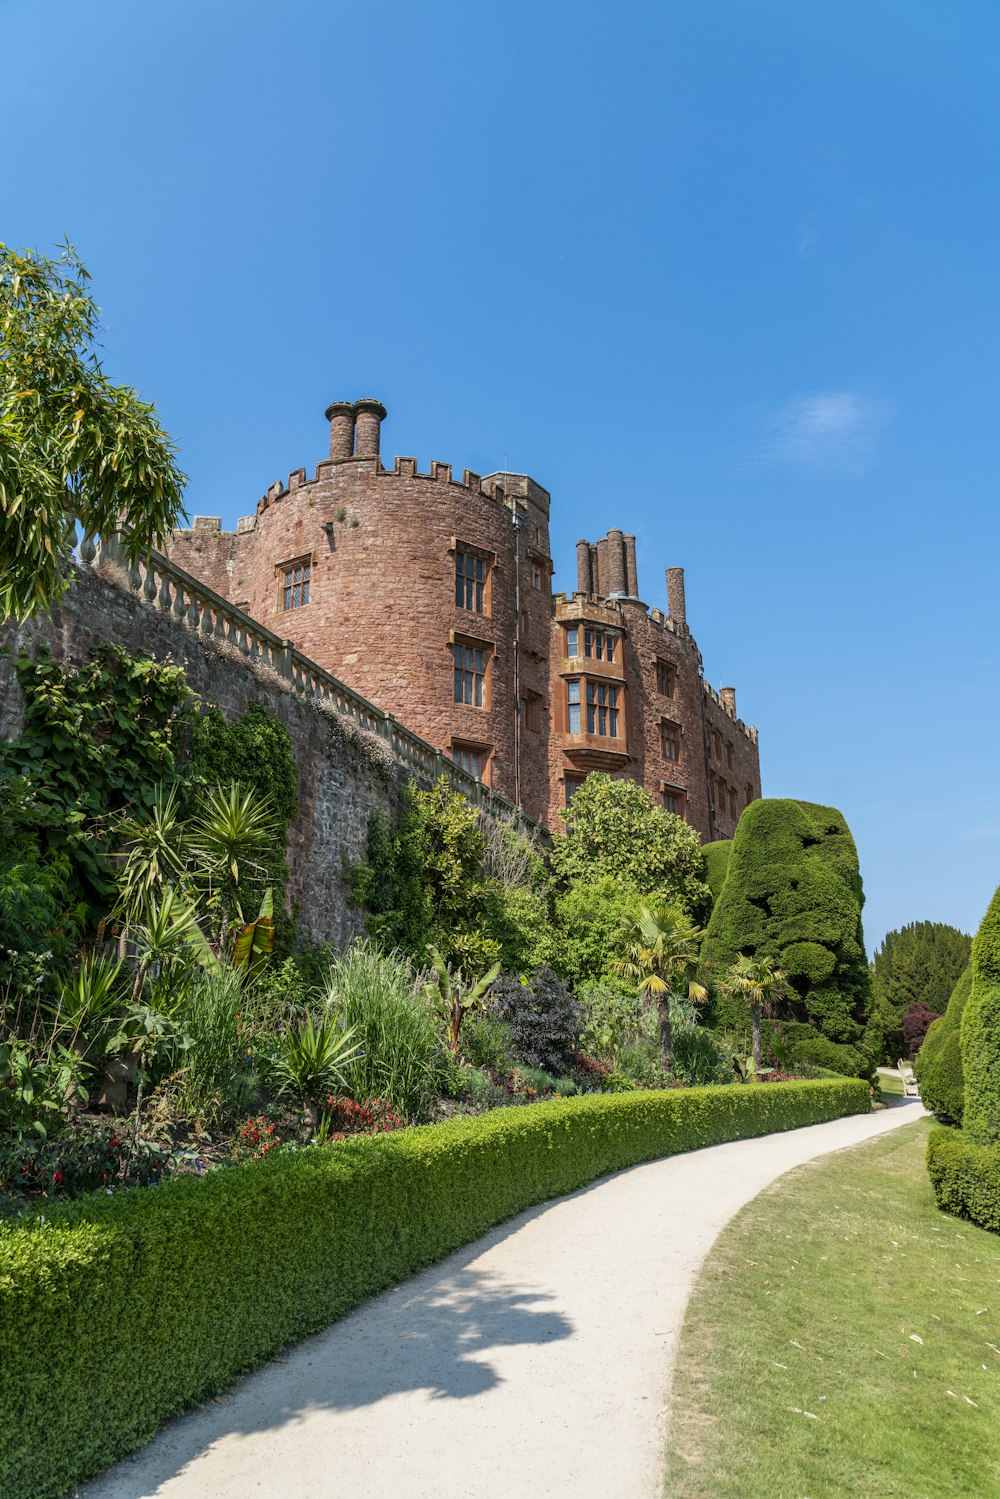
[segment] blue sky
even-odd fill
[[[844,809],[862,852],[868,945],[909,919],[944,919],[973,930],[1000,878],[996,588],[998,456],[1000,7],[985,0],[764,0],[540,3],[173,0],[157,4],[0,0],[0,48],[8,59],[0,119],[5,144],[0,238],[45,249],[69,235],[89,266],[106,321],[106,368],[156,403],[182,450],[190,511],[236,518],[278,477],[323,458],[327,402],[372,393],[389,406],[382,449],[472,468],[526,470],[552,490],[557,587],[573,587],[573,543],[615,524],[638,534],[641,595],[662,606],[665,565],[686,566],[689,616],[713,684],[736,684],[741,715],[760,726],[764,793],[832,803]]]

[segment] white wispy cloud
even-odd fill
[[[857,392],[839,390],[796,396],[765,415],[762,455],[770,459],[837,471],[862,472],[869,467],[875,455],[879,433],[894,412],[891,404],[864,396]]]

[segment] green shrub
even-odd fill
[[[98,1195],[46,1208],[46,1216],[0,1232],[0,1492],[8,1499],[59,1499],[77,1483],[146,1441],[161,1422],[370,1297],[532,1205],[571,1191],[604,1174],[674,1153],[868,1111],[868,1089],[859,1082],[823,1082],[564,1099],[291,1153],[273,1151],[265,1160],[109,1197]]]
[[[712,1031],[703,1026],[678,1026],[673,1032],[673,1049],[675,1068],[678,1078],[691,1085],[704,1085],[721,1081],[726,1064],[723,1052]]]
[[[963,1121],[964,1085],[961,1050],[961,1020],[972,986],[972,970],[970,965],[963,973],[954,987],[944,1014],[931,1025],[916,1058],[915,1069],[923,1103],[941,1122],[961,1125]]]
[[[504,1022],[508,1027],[516,1056],[522,1065],[560,1075],[572,1064],[579,1047],[583,1023],[581,1006],[551,968],[543,965],[528,979],[507,975],[501,976],[492,986],[487,1001],[487,1014]]]
[[[1000,1233],[1000,1147],[979,1145],[972,1141],[965,1130],[936,1128],[928,1134],[927,1165],[937,1204],[941,1210],[966,1218],[992,1233]]]
[[[833,1042],[806,1023],[786,1023],[782,1028],[784,1045],[788,1047],[793,1067],[807,1066],[823,1068],[844,1077],[868,1077],[873,1070],[867,1054],[858,1047]]]
[[[356,1099],[379,1097],[405,1118],[427,1118],[446,1062],[429,1005],[415,986],[414,974],[408,961],[398,954],[382,954],[374,943],[365,941],[349,949],[330,970],[326,993],[327,1005],[342,1025],[352,1031],[354,1042],[363,1048],[360,1057],[346,1069],[347,1088]]]
[[[574,990],[611,980],[622,920],[637,904],[640,897],[637,889],[611,875],[602,875],[577,882],[565,892],[556,896],[554,903],[555,957],[552,965]]]
[[[856,847],[843,815],[835,809],[797,801],[764,798],[746,808],[735,834],[725,884],[711,916],[701,956],[705,979],[716,983],[740,954],[771,957],[789,979],[789,995],[782,1001],[781,1018],[807,1023],[832,1042],[856,1046],[862,1041],[870,994],[870,975],[863,942],[861,915],[863,896]],[[730,1030],[745,1028],[748,1016],[746,1003],[718,994],[714,1022]]]
[[[717,902],[722,892],[728,870],[733,844],[733,840],[721,840],[704,844],[702,851],[705,861],[706,881],[710,889],[713,903]]]

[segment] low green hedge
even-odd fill
[[[166,1418],[217,1391],[294,1340],[322,1328],[364,1300],[533,1204],[571,1191],[608,1172],[687,1150],[868,1111],[869,1091],[865,1083],[847,1080],[717,1087],[559,1100],[295,1153],[112,1196],[90,1195],[0,1231],[0,1493],[7,1499],[58,1499],[74,1485],[145,1442]]]
[[[930,1131],[927,1150],[927,1165],[937,1204],[940,1209],[971,1220],[975,1224],[994,1233],[1000,1233],[1000,1147],[977,1145],[963,1130],[939,1127]]]

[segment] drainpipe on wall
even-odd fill
[[[513,664],[515,718],[514,723],[514,801],[516,806],[521,807],[520,771],[521,749],[520,649],[521,637],[520,570],[520,535],[522,524],[521,519],[517,512],[515,499],[512,515],[515,541],[515,620]]]
[[[706,787],[709,833],[709,841],[714,841],[716,836],[709,745],[707,731],[707,722],[705,710],[705,688],[703,667],[699,665],[699,682],[701,717],[703,736],[704,757],[706,773]]]

